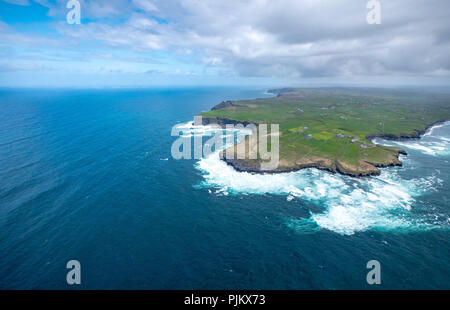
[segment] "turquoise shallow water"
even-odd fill
[[[301,289],[373,288],[366,283],[366,263],[375,258],[382,266],[382,288],[450,288],[449,242],[450,158],[450,124],[435,128],[421,139],[405,142],[375,141],[384,144],[396,144],[406,149],[409,155],[401,158],[405,167],[388,168],[377,178],[355,179],[312,169],[286,174],[262,176],[236,172],[213,156],[200,160],[172,160],[170,150],[174,138],[170,134],[173,125],[187,123],[200,111],[209,109],[222,100],[264,97],[263,91],[225,88],[193,88],[187,89],[119,90],[0,90],[0,288],[67,289],[65,264],[72,259],[80,260],[82,268],[82,288],[204,289],[208,288]]]

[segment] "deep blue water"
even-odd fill
[[[116,90],[0,90],[0,289],[74,289],[66,283],[66,263],[73,259],[81,261],[82,283],[78,289],[307,289],[450,288],[449,239],[450,164],[449,151],[450,125],[437,128],[423,140],[403,145],[408,151],[404,168],[387,168],[379,178],[360,180],[312,170],[277,176],[255,176],[234,173],[215,160],[172,160],[170,150],[174,138],[170,134],[173,125],[190,121],[197,112],[208,109],[223,100],[264,97],[263,90],[251,90],[220,88],[186,89]],[[382,268],[382,284],[376,288],[366,283],[366,263],[373,259],[380,261]]]

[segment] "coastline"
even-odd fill
[[[261,170],[259,163],[255,161],[253,165],[246,161],[241,159],[227,159],[221,155],[221,160],[239,172],[246,172],[256,174],[275,174],[293,172],[309,168],[313,168],[327,171],[353,177],[360,177],[377,176],[381,174],[381,171],[377,168],[383,168],[399,166],[400,167],[404,165],[399,159],[399,155],[408,155],[406,151],[400,148],[399,149],[396,154],[396,158],[388,164],[378,164],[365,161],[365,163],[377,169],[365,172],[353,173],[345,170],[339,162],[335,161],[328,165],[317,162],[313,162],[304,164],[300,164],[294,167],[284,168],[283,167],[272,170]],[[367,140],[371,141],[377,138],[394,141],[405,141],[419,139],[434,127],[450,122],[450,119],[443,119],[426,126],[426,128],[422,130],[414,130],[411,134],[397,135],[374,134],[366,136]],[[240,124],[246,126],[250,124],[257,124],[249,122],[217,117],[206,117],[202,116],[202,125],[208,125],[215,124],[225,129],[227,124],[235,125]],[[230,104],[230,102],[223,102],[218,105]],[[217,108],[217,104],[213,109]]]

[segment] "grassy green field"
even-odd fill
[[[419,137],[427,127],[436,122],[450,119],[450,95],[427,92],[367,89],[283,89],[271,91],[278,97],[251,100],[228,102],[218,105],[212,110],[200,115],[210,123],[216,119],[231,120],[254,123],[280,124],[280,164],[277,171],[286,171],[309,167],[317,167],[357,176],[379,174],[378,166],[401,165],[397,154],[403,150],[397,148],[373,145],[369,138],[376,135],[393,139]],[[246,160],[246,166],[257,167],[258,161]]]

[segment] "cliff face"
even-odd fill
[[[241,124],[245,126],[246,126],[253,123],[248,122],[244,121],[240,121],[231,119],[215,117],[208,117],[202,116],[202,125],[207,125],[216,124],[223,128],[225,128],[227,124],[236,125]]]
[[[214,111],[212,110],[217,110],[225,108],[231,107],[233,106],[233,102],[231,101],[224,101],[219,104],[215,106],[210,110]]]
[[[402,166],[401,162],[398,158],[398,154],[405,153],[399,151],[396,158],[387,164],[374,164],[367,162],[361,161],[358,166],[350,166],[338,161],[333,161],[322,158],[316,158],[306,159],[304,163],[299,162],[289,166],[280,166],[273,170],[263,170],[261,169],[259,160],[254,160],[232,159],[222,158],[225,162],[236,170],[242,172],[248,172],[262,174],[266,173],[270,174],[292,172],[307,168],[314,168],[328,171],[334,173],[338,173],[354,177],[375,176],[381,173],[378,168],[394,166]]]

